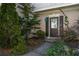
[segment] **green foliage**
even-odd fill
[[[14,55],[19,55],[24,54],[27,50],[26,46],[25,41],[24,39],[20,37],[17,45],[15,46],[14,47],[11,52],[13,56]]]
[[[1,11],[0,14],[0,18],[1,16],[0,21],[0,43],[1,47],[6,48],[12,48],[13,46],[17,44],[18,38],[19,37],[21,33],[20,28],[19,18],[17,13],[16,10],[15,6],[17,6],[13,3],[11,4],[5,3],[4,2],[1,6],[0,11]]]
[[[45,32],[41,30],[38,30],[36,33],[36,35],[40,38],[44,38],[45,36]]]
[[[65,15],[65,25],[68,25],[69,24],[68,19],[67,15],[66,17]]]
[[[64,42],[59,41],[55,41],[57,42],[54,42],[52,47],[48,49],[47,54],[50,56],[65,56],[74,55],[74,49],[72,49],[66,46]]]
[[[14,54],[19,54],[24,53],[24,52],[26,49],[25,43],[23,38],[21,36],[21,28],[19,20],[19,17],[16,11],[16,7],[15,9],[16,5],[15,3],[7,4],[9,3],[3,3],[1,4],[0,13],[0,47],[3,48],[11,48],[12,50],[13,55]],[[17,53],[17,52],[18,52],[19,53]]]
[[[23,12],[24,16],[24,20],[23,18],[24,22],[23,20],[23,26],[22,24],[23,28],[22,30],[25,35],[26,33],[26,39],[28,37],[32,30],[38,29],[40,27],[36,27],[40,24],[40,20],[37,19],[37,15],[35,14],[33,14],[32,10],[33,10],[32,6],[28,3],[26,4],[24,4]]]
[[[40,20],[37,19],[37,16],[32,16],[34,17],[28,16],[31,18],[27,19],[26,20],[24,29],[27,31],[29,31],[33,30],[37,28],[36,25],[39,25]]]
[[[28,17],[30,13],[31,15],[32,13],[32,9],[33,11],[31,4],[29,3],[24,3],[23,13],[26,18],[30,18]]]

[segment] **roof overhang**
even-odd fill
[[[37,12],[47,11],[45,10],[47,10],[60,8],[70,6],[77,5],[79,3],[71,3],[69,4],[59,5],[51,7],[39,9],[40,10],[36,10],[32,11],[36,13]]]

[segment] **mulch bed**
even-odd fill
[[[11,49],[5,48],[0,48],[0,56],[10,56]]]
[[[74,40],[76,41],[72,41],[66,42],[69,47],[74,48],[78,48],[79,50],[79,40]]]
[[[29,51],[33,50],[41,45],[44,41],[44,39],[30,39],[26,42],[28,42],[27,47],[28,45],[28,49]]]

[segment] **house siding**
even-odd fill
[[[69,25],[69,27],[73,27],[76,23],[78,19],[79,21],[79,5],[75,6],[74,6],[63,8],[61,8],[68,17]],[[46,17],[53,14],[59,14],[63,15],[61,11],[60,13],[60,10],[56,9],[53,10],[53,9],[45,11],[41,12],[38,12],[39,18],[41,20],[40,24],[41,30],[45,31],[45,26],[46,28],[45,23],[45,19],[44,21],[45,17]],[[64,28],[66,28],[65,25]]]

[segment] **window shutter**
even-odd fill
[[[46,36],[48,36],[49,31],[48,33],[49,27],[49,17],[46,17],[45,20],[45,24],[46,28],[45,26],[46,30]]]
[[[62,38],[63,34],[63,18],[65,17],[61,16],[60,17],[60,35]]]

